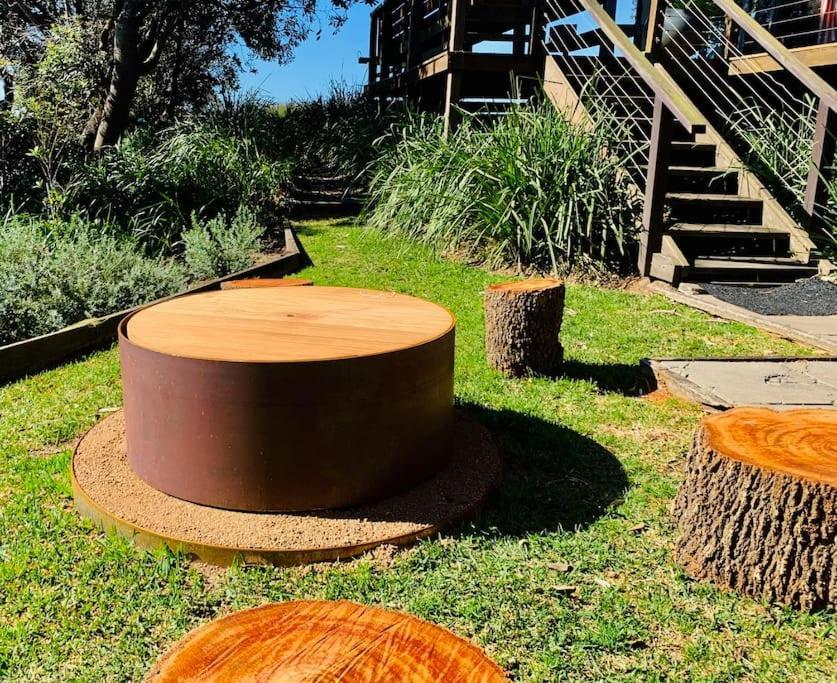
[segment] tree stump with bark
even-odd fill
[[[739,408],[705,418],[698,429],[688,463],[685,480],[675,500],[673,513],[681,534],[675,549],[675,558],[693,578],[712,580],[758,599],[764,598],[810,611],[837,606],[837,410],[795,410],[778,412],[763,408]]]
[[[442,628],[406,614],[343,601],[298,601],[267,605],[240,612],[209,622],[188,634],[158,661],[146,677],[146,682],[205,681],[339,681],[343,682],[408,681],[416,683],[444,683],[450,681],[469,681],[475,683],[501,683],[509,681],[502,670],[477,647]]]
[[[530,374],[552,376],[558,372],[563,359],[563,350],[559,337],[564,308],[565,288],[561,281],[554,279],[532,279],[491,285],[486,289],[484,298],[485,318],[485,338],[487,358],[490,366],[510,376],[518,377]]]

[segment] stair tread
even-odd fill
[[[709,166],[704,167],[702,166],[674,165],[669,167],[669,172],[677,174],[687,174],[689,173],[702,174],[706,173],[719,174],[717,175],[738,173],[739,169],[727,167]]]
[[[785,271],[817,271],[817,266],[802,262],[790,257],[746,257],[715,256],[711,257],[698,257],[694,259],[693,268],[711,270],[762,270]]]
[[[780,228],[758,224],[711,223],[696,223],[678,222],[667,227],[668,231],[677,234],[701,234],[714,235],[735,234],[780,236],[791,234],[787,230]]]
[[[762,199],[729,194],[695,193],[687,193],[678,192],[674,193],[669,193],[665,196],[670,200],[690,202],[691,201],[700,201],[729,204],[740,204],[754,206],[760,206],[764,203]]]
[[[671,143],[672,147],[680,149],[689,149],[693,148],[702,149],[716,149],[717,145],[713,143],[709,142],[681,141],[676,140]]]

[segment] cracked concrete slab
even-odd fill
[[[644,365],[650,369],[658,383],[664,385],[675,395],[713,407],[722,409],[738,406],[761,406],[782,409],[824,407],[837,407],[837,358],[778,359],[667,359],[644,361]]]

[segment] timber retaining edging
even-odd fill
[[[292,229],[288,227],[285,231],[285,248],[279,255],[269,260],[251,267],[196,286],[179,293],[135,307],[97,318],[84,320],[62,329],[48,334],[0,347],[0,384],[7,383],[33,373],[53,367],[105,346],[115,341],[119,321],[127,315],[141,308],[182,296],[219,289],[221,284],[228,280],[267,276],[283,276],[295,273],[311,263],[310,259]]]

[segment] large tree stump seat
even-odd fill
[[[498,683],[508,680],[501,669],[478,648],[440,627],[403,613],[371,607],[345,601],[298,601],[269,605],[240,612],[209,622],[188,634],[157,662],[147,677],[148,682],[160,683],[180,681],[292,681],[300,683],[319,681],[365,682],[410,681],[416,683],[444,683],[458,681],[477,683]]]
[[[489,366],[509,376],[518,377],[531,374],[549,376],[557,374],[563,359],[563,350],[559,337],[564,308],[565,288],[561,281],[550,278],[508,282],[490,285],[484,293],[486,354]]]
[[[837,604],[837,410],[795,410],[779,412],[763,408],[739,408],[705,418],[699,427],[689,458],[685,480],[674,503],[674,517],[681,533],[675,549],[675,557],[689,575],[733,588],[757,599],[765,599],[808,610],[819,610]]]

